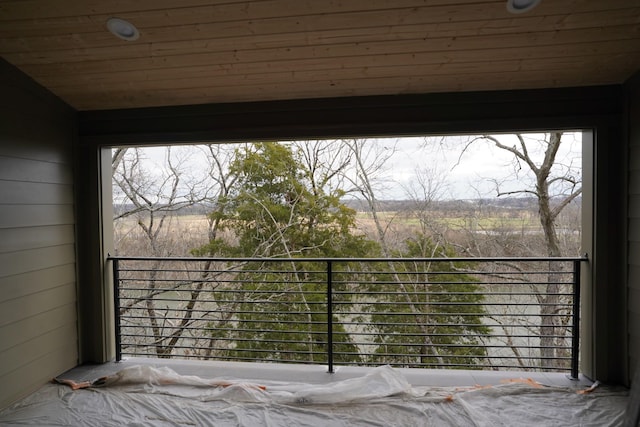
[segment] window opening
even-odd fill
[[[292,361],[307,363],[325,363],[328,345],[336,350],[329,356],[344,364],[390,364],[399,366],[566,370],[571,363],[575,307],[574,264],[517,260],[523,257],[578,257],[581,252],[582,133],[576,130],[538,133],[343,139],[113,148],[114,238],[117,256],[150,257],[132,261],[128,271],[133,288],[121,291],[118,311],[129,322],[122,327],[130,336],[123,346],[146,356]],[[340,310],[328,312],[326,268],[315,263],[260,263],[253,258],[359,259],[335,267],[333,304]],[[162,257],[216,257],[197,271],[185,261],[162,261]],[[417,262],[365,263],[364,258],[421,259]],[[220,258],[244,258],[244,263],[221,266]],[[450,262],[426,261],[433,258],[457,260]]]

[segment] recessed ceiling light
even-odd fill
[[[507,0],[507,10],[512,13],[516,14],[523,13],[527,12],[531,10],[540,3],[541,0]]]
[[[138,29],[134,25],[127,21],[122,19],[113,17],[107,20],[107,27],[111,33],[120,38],[129,41],[133,41],[138,39],[140,35]]]

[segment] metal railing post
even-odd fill
[[[113,277],[114,306],[114,323],[115,341],[115,345],[116,361],[118,362],[122,360],[121,326],[120,321],[120,308],[119,265],[119,259],[112,259]]]
[[[328,260],[327,263],[327,355],[328,373],[334,373],[333,360],[333,318],[332,314],[333,310],[332,291],[332,261]]]
[[[580,286],[581,288],[580,279],[581,261],[576,259],[573,263],[574,272],[573,273],[573,314],[572,337],[572,349],[571,372],[571,379],[577,380],[579,377],[579,340],[580,332],[579,328],[580,318]]]

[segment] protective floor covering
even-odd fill
[[[528,380],[514,379],[499,385],[486,387],[412,387],[401,373],[390,367],[373,368],[368,375],[322,385],[271,381],[249,382],[225,378],[207,379],[194,376],[179,375],[170,369],[136,365],[123,369],[116,374],[88,383],[49,384],[28,398],[0,412],[0,425],[75,426],[345,426],[596,426],[615,426],[623,424],[628,392],[624,389],[596,388],[589,392],[579,392],[575,389],[547,386]],[[84,388],[74,390],[71,385]]]

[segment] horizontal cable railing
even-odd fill
[[[381,259],[178,258],[110,257],[113,269],[117,360],[127,356],[321,364],[333,372],[335,365],[375,366],[379,365],[418,368],[482,369],[511,369],[529,371],[563,371],[578,377],[579,333],[580,265],[586,258],[450,258]]]

